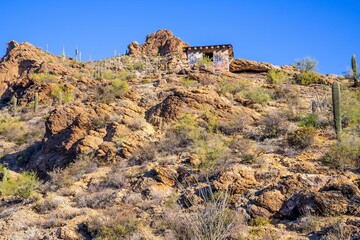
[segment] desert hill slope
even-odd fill
[[[205,62],[189,67],[183,50],[188,44],[167,30],[160,30],[147,36],[145,43],[140,45],[136,42],[129,44],[129,54],[91,62],[82,62],[63,56],[55,56],[26,43],[9,42],[6,54],[0,61],[0,153],[2,168],[0,190],[2,197],[0,204],[0,239],[356,239],[360,237],[360,214],[359,137],[360,108],[358,91],[343,77],[317,74],[292,66],[278,66],[236,58],[229,67],[236,73],[215,69]],[[331,84],[335,81],[342,83],[343,136],[336,136],[334,129]]]

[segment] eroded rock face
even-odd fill
[[[20,44],[15,41],[9,41],[6,55],[0,60],[0,100],[5,100],[11,98],[15,93],[18,98],[33,84],[29,76],[33,73],[47,73],[57,75],[65,75],[70,71],[62,62],[62,61],[55,56],[43,52],[29,43],[25,42]],[[41,94],[41,89],[39,90]]]
[[[129,55],[142,56],[164,56],[170,54],[177,54],[182,57],[186,57],[186,56],[183,50],[184,48],[190,46],[179,38],[173,35],[173,33],[169,30],[160,30],[156,32],[148,35],[147,35],[145,43],[140,46],[136,41],[129,44],[128,51]]]
[[[266,72],[270,70],[276,68],[271,64],[263,62],[258,62],[250,60],[242,59],[234,59],[230,64],[230,71],[233,72]]]

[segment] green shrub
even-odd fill
[[[223,79],[224,80],[220,81],[220,94],[225,95],[226,93],[230,93],[234,95],[241,91],[245,89],[245,84],[241,82],[231,80]]]
[[[324,160],[325,163],[329,164],[335,168],[343,170],[347,168],[355,168],[360,166],[360,138],[353,135],[341,134],[339,141],[332,145]]]
[[[26,141],[26,138],[28,134],[28,127],[25,122],[20,121],[18,117],[13,117],[9,116],[1,117],[0,115],[0,136],[5,138],[8,141],[15,141],[19,144],[20,144]]]
[[[189,78],[187,77],[182,77],[180,80],[180,84],[185,87],[187,88],[193,86],[196,82],[197,84],[197,81]]]
[[[310,57],[304,57],[306,58],[296,60],[296,66],[302,71],[312,71],[316,69],[318,62],[314,59]]]
[[[130,87],[128,83],[126,81],[119,78],[115,78],[112,82],[111,86],[112,91],[115,95],[120,97],[125,95],[130,91]]]
[[[40,73],[34,73],[30,75],[30,77],[35,84],[45,83],[56,82],[57,80],[56,76],[52,74]]]
[[[107,80],[111,80],[115,78],[115,75],[113,71],[109,70],[105,70],[103,73],[103,78]]]
[[[296,83],[303,85],[307,85],[321,83],[321,81],[319,77],[319,74],[314,72],[306,71],[304,71],[299,74],[295,76],[295,79]]]
[[[117,78],[121,79],[119,80],[129,81],[135,78],[137,76],[133,74],[132,74],[129,72],[125,70],[123,70],[119,72],[117,76]]]
[[[220,135],[216,135],[209,139],[203,139],[197,140],[194,144],[195,154],[197,158],[201,161],[200,168],[205,169],[213,169],[213,167],[217,166],[221,166],[227,159],[229,155],[229,149],[226,143],[221,137]]]
[[[247,91],[241,92],[240,92],[245,98],[249,99],[255,103],[262,104],[260,105],[265,105],[270,99],[271,101],[271,97],[265,89],[261,88],[257,88],[253,89],[248,89]]]
[[[267,78],[267,82],[271,84],[279,84],[285,82],[288,76],[284,71],[278,70],[269,70],[268,73]]]
[[[300,118],[299,126],[302,127],[318,127],[319,125],[318,119],[318,115],[316,114],[309,114],[305,115],[302,115]]]
[[[359,128],[360,118],[360,91],[358,90],[343,89],[343,91],[341,103],[342,121],[343,125],[344,128],[353,129]]]
[[[251,220],[247,223],[251,226],[255,226],[257,227],[261,226],[264,226],[270,223],[270,220],[267,218],[259,217],[255,217],[257,218],[249,219]]]
[[[34,173],[26,172],[22,172],[21,174],[14,176],[7,176],[7,174],[4,174],[4,178],[0,184],[0,191],[3,195],[8,196],[12,196],[21,199],[26,199],[30,197],[33,193],[35,189],[39,184],[39,180],[38,179],[35,175]]]
[[[139,62],[135,62],[137,63],[134,63],[133,68],[135,69],[133,70],[142,71],[144,70],[144,67],[143,63]]]
[[[291,133],[288,133],[287,140],[287,141],[289,145],[300,149],[304,149],[309,146],[314,142],[314,137],[315,139],[316,132],[315,128],[311,127],[303,127]]]
[[[198,60],[197,64],[199,64],[201,66],[211,66],[213,62],[211,58],[208,56],[204,55],[201,59]]]
[[[73,91],[68,88],[65,87],[65,86],[58,84],[51,84],[51,95],[57,99],[60,104],[62,104],[63,100],[66,104],[67,103],[71,102],[74,98],[74,94]]]

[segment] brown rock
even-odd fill
[[[229,188],[230,188],[232,193],[236,194],[243,193],[247,190],[252,189],[257,185],[257,182],[254,176],[254,171],[250,168],[240,164],[236,164],[238,165],[233,166],[233,168],[224,172],[220,174],[219,180],[216,180],[213,182],[215,189],[220,190],[225,190]]]
[[[252,204],[248,210],[249,213],[253,218],[258,217],[266,218],[270,218],[272,214],[266,209],[264,208],[253,204],[253,206]]]
[[[272,190],[270,191],[266,191],[261,195],[258,197],[257,202],[258,205],[263,207],[270,211],[270,212],[274,213],[278,211],[279,211],[282,206],[283,202],[285,199],[285,198],[281,193],[280,191],[276,190]]]
[[[262,62],[258,62],[250,60],[242,59],[234,59],[230,64],[230,71],[233,72],[248,72],[246,71],[253,72],[266,72],[274,68],[274,66],[268,63]]]
[[[183,58],[186,56],[183,49],[189,46],[188,44],[184,42],[179,38],[173,35],[173,33],[169,30],[158,30],[157,32],[147,35],[145,43],[139,46],[138,42],[133,42],[129,44],[128,49],[129,55],[154,56],[164,56],[170,54],[176,54]]]
[[[156,174],[155,179],[165,184],[170,186],[174,186],[176,184],[176,180],[178,176],[178,173],[173,169],[158,166],[154,168],[155,174]]]

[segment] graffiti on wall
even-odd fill
[[[215,52],[214,50],[213,64],[214,68],[219,69],[223,69],[228,70],[229,68],[229,57],[228,50],[216,50]]]
[[[199,51],[195,51],[197,52],[192,52],[188,53],[188,61],[190,65],[193,65],[198,63],[198,62],[202,57],[202,53]]]
[[[229,70],[229,53],[227,49],[223,49],[221,50],[215,50],[213,53],[213,64],[214,68],[219,69]],[[188,62],[190,65],[194,65],[198,63],[198,62],[203,56],[203,52],[199,51],[189,51],[188,54]]]

